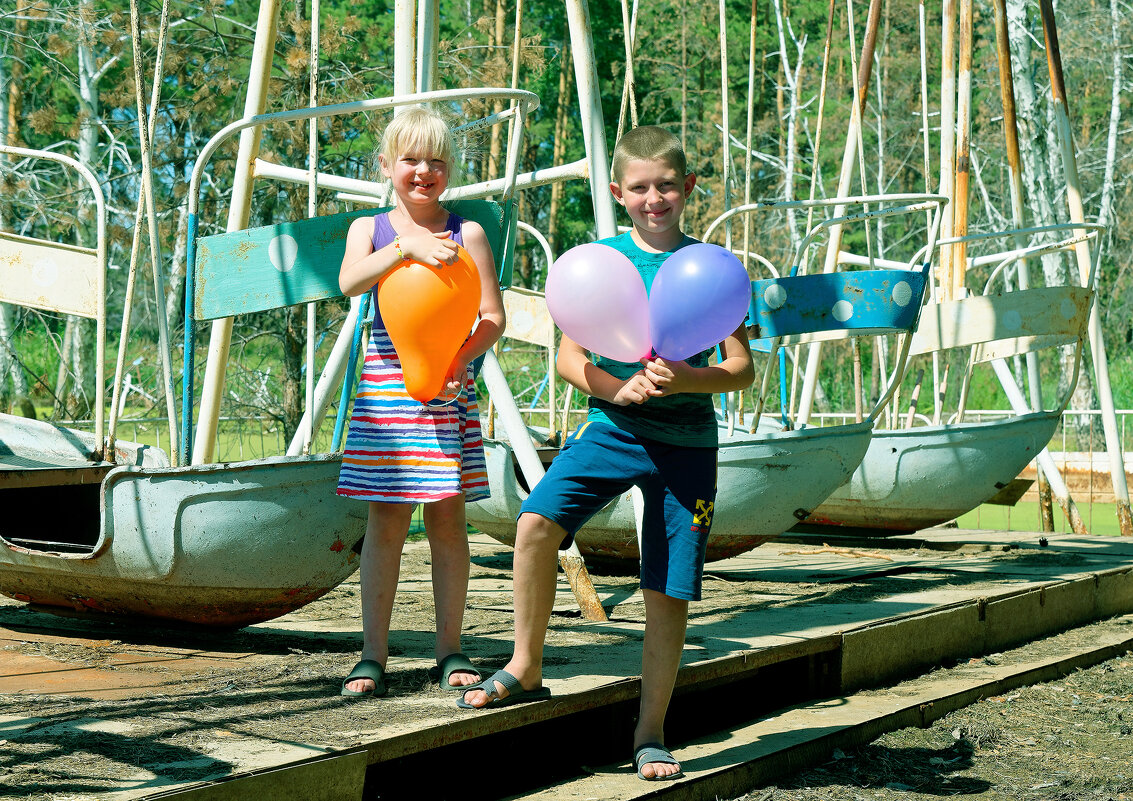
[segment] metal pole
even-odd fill
[[[972,90],[973,0],[960,0],[958,89],[957,108],[957,143],[955,163],[955,182],[953,199],[953,237],[965,237],[968,230],[968,208],[970,173],[971,110]],[[967,251],[966,240],[953,244],[951,268],[951,297],[963,297],[965,282]]]
[[[955,171],[956,59],[956,19],[957,15],[956,0],[944,0],[942,14],[941,75],[940,154],[940,184],[939,193],[949,198],[948,204],[942,212],[941,239],[947,239],[953,236],[953,204]],[[944,290],[942,300],[951,300],[953,283],[952,274],[952,248],[941,248],[937,282]]]
[[[1085,524],[1048,450],[1045,446],[1036,458],[1038,468],[1049,477],[1051,491],[1063,509],[1074,533],[1080,535],[1088,535]],[[996,359],[990,363],[1014,411],[1018,414],[1026,414],[1029,410],[1028,404],[1021,391],[1016,384],[1010,369],[1004,360]]]
[[[1021,156],[1018,139],[1018,131],[1006,13],[1005,0],[993,0],[997,55],[1001,98],[1003,108],[1005,141],[1010,181],[1010,199],[1014,224],[1018,229],[1025,228],[1025,215]],[[1036,412],[1042,410],[1042,388],[1037,355],[1032,351],[1025,354],[1031,410]],[[1053,531],[1053,515],[1051,489],[1045,473],[1040,468],[1037,473],[1040,514],[1044,531]],[[1029,271],[1026,257],[1019,259],[1016,272],[1019,290],[1029,289]],[[1016,247],[1023,249],[1027,243],[1021,235],[1016,238]]]
[[[313,412],[315,400],[315,352],[317,321],[315,303],[308,303],[306,307],[306,348],[305,425],[299,429],[305,433],[304,453],[309,454],[313,445],[315,428],[314,424],[315,416]],[[307,210],[309,219],[317,216],[318,198],[318,118],[313,118],[309,121],[308,140],[308,169],[309,173]],[[309,92],[309,107],[318,107],[319,43],[320,0],[312,0],[310,22],[311,26]]]
[[[601,99],[593,50],[593,40],[586,0],[567,0],[566,7],[585,149],[587,156],[597,235],[603,238],[616,234],[616,213],[612,196],[609,190],[610,175],[603,118],[601,112]],[[560,562],[568,578],[577,602],[587,619],[605,621],[607,617],[591,581],[576,543],[572,543],[571,548],[559,553]],[[521,420],[509,422],[510,415],[505,415],[505,406],[515,404],[505,383],[497,393],[493,393],[513,447],[525,445],[534,453],[534,448]],[[520,463],[530,487],[542,476],[542,466],[537,459],[527,467]],[[484,365],[485,381],[492,369],[489,365],[499,366],[490,351]]]
[[[151,144],[153,126],[148,120],[149,114],[156,114],[156,105],[147,113],[144,102],[143,89],[144,84],[141,61],[141,24],[137,1],[133,0],[130,5],[131,17],[131,35],[133,54],[140,149],[142,162],[142,186],[147,208],[148,232],[156,309],[155,313],[158,330],[159,351],[162,368],[167,415],[170,427],[170,451],[176,465],[178,451],[174,389],[172,373],[168,324],[165,312],[165,290],[156,213],[154,204]],[[168,2],[163,5],[162,24],[164,30],[168,24]],[[103,366],[100,358],[98,365],[100,385],[103,379],[101,373]],[[162,76],[155,74],[155,95]]]
[[[836,197],[844,197],[848,195],[856,164],[862,119],[867,98],[877,34],[881,16],[881,0],[871,0],[856,78],[857,88],[857,99],[852,108],[852,114],[844,151]],[[808,422],[812,410],[822,347],[821,343],[814,343],[808,349],[805,374],[798,407],[797,424],[801,427]],[[842,237],[842,225],[831,226],[823,271],[829,273],[836,270]],[[845,205],[836,205],[832,216],[837,217],[845,216]]]
[[[1105,346],[1100,324],[1096,294],[1091,309],[1088,329],[1104,432],[1109,458],[1118,519],[1122,536],[1133,536],[1133,519],[1110,381]],[[1079,223],[1085,220],[1080,183],[1069,116],[1065,86],[1053,8],[1051,0],[1040,0],[1040,4],[1057,132],[1061,151],[1071,222]],[[1083,241],[1075,245],[1075,253],[1083,284],[1089,287],[1092,276],[1092,261],[1089,242]]]
[[[212,325],[209,352],[202,392],[198,423],[192,454],[192,464],[202,464],[212,461],[215,445],[217,424],[232,333],[232,317],[214,320]],[[261,114],[265,110],[281,0],[261,0],[244,109],[245,118]],[[254,126],[241,132],[227,225],[227,231],[241,230],[248,226],[253,184],[252,167],[259,149],[261,131]]]
[[[439,42],[439,18],[436,0],[421,0],[417,14],[417,69],[416,92],[432,91],[434,87],[436,67],[436,54]]]
[[[415,39],[414,34],[415,0],[395,0],[394,9],[394,69],[393,92],[394,96],[414,93],[414,61]],[[397,107],[395,114],[399,113],[405,107]]]

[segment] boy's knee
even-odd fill
[[[557,550],[567,535],[564,528],[550,519],[536,513],[522,513],[517,522],[517,535],[516,546],[529,545],[545,547],[552,546]]]

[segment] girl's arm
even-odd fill
[[[754,368],[745,326],[742,324],[722,342],[723,358],[716,364],[700,368],[690,367],[685,361],[669,361],[659,358],[644,360],[645,374],[666,396],[683,392],[704,393],[729,392],[749,387],[754,379]]]
[[[347,296],[359,296],[370,289],[406,257],[436,267],[443,263],[452,264],[456,259],[456,243],[451,241],[449,231],[435,234],[427,232],[411,234],[400,238],[402,257],[398,255],[396,246],[391,243],[376,251],[373,250],[374,217],[362,217],[353,222],[348,231],[345,251],[339,278],[340,290]]]
[[[361,217],[352,222],[347,234],[345,250],[339,277],[340,290],[347,296],[358,296],[369,290],[387,273],[402,261],[392,243],[376,251],[373,250],[374,217]]]
[[[587,350],[563,334],[556,359],[556,370],[560,376],[587,395],[600,398],[617,405],[641,404],[650,398],[663,393],[646,377],[644,370],[639,371],[626,380],[619,379],[591,363]]]
[[[450,371],[449,388],[456,389],[463,386],[466,368],[471,361],[487,351],[503,334],[506,322],[504,307],[492,252],[483,228],[475,222],[466,220],[462,227],[464,246],[476,265],[480,280],[481,297],[479,309],[479,320],[469,337],[457,353]]]

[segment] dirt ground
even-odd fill
[[[1133,798],[1133,653],[1073,673],[1062,679],[1021,688],[1004,695],[988,698],[940,718],[927,729],[913,727],[885,734],[866,746],[844,752],[836,749],[828,762],[748,793],[735,801],[930,801],[945,796],[1012,801],[1120,801]],[[1041,655],[1045,646],[1041,641],[1018,650]],[[1013,658],[1015,653],[984,657],[994,664]],[[1092,626],[1069,634],[1088,641]]]
[[[391,639],[390,696],[360,703],[338,697],[339,683],[357,659],[361,644],[357,576],[321,599],[277,621],[230,633],[169,629],[83,617],[57,617],[0,597],[0,660],[27,660],[36,669],[0,671],[0,736],[0,799],[109,799],[155,792],[172,783],[198,781],[244,769],[251,748],[281,762],[348,747],[380,732],[387,734],[409,719],[440,723],[460,717],[453,698],[431,682],[433,623],[427,543],[415,542],[406,547]],[[1133,798],[1133,656],[961,710],[928,729],[898,732],[805,774],[746,796],[747,801],[834,799],[917,799],[956,794],[1012,799]],[[502,666],[511,651],[511,549],[481,545],[473,550],[472,571],[476,587],[465,620],[465,648],[479,665]],[[710,578],[711,590],[692,614],[707,617],[772,596],[783,606],[868,599],[891,590],[883,582],[739,582]],[[556,644],[619,645],[636,635],[588,630],[568,603],[554,617],[548,643],[547,671],[554,676]],[[621,597],[616,613],[623,622],[643,619],[643,606],[633,601],[637,577],[603,577],[603,586]],[[51,671],[119,689],[92,698],[82,685],[46,694],[34,688]],[[635,640],[633,647],[608,649],[612,659],[625,650],[632,659],[611,669],[631,676],[641,648]],[[1004,559],[1075,559],[1074,554],[1002,553]],[[964,581],[959,573],[941,580]]]

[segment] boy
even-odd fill
[[[634,736],[634,760],[639,778],[651,781],[681,776],[680,764],[664,746],[663,724],[683,650],[689,600],[699,600],[705,551],[716,488],[717,425],[710,394],[741,389],[753,381],[753,365],[742,325],[723,344],[723,360],[709,366],[709,351],[675,363],[656,357],[632,365],[598,357],[592,362],[587,352],[564,335],[556,361],[559,375],[590,396],[588,419],[569,439],[523,506],[518,521],[514,559],[515,643],[512,658],[502,671],[465,691],[459,706],[484,709],[549,696],[542,684],[542,652],[555,594],[558,548],[568,546],[578,528],[610,500],[636,484],[643,489],[645,501],[641,550],[641,584],[646,610],[640,713]],[[630,232],[600,241],[627,254],[649,288],[661,263],[674,251],[697,241],[681,232],[680,215],[695,183],[679,139],[664,129],[649,125],[629,131],[615,146],[610,191],[634,224]]]

